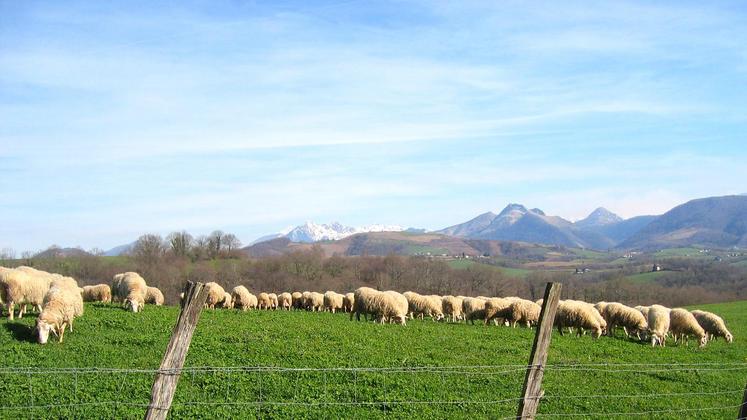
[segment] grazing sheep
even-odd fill
[[[26,304],[30,304],[36,308],[41,310],[44,298],[50,286],[51,281],[48,277],[30,274],[23,270],[5,268],[0,271],[0,297],[8,310],[8,316],[9,320],[14,320],[14,307],[17,303],[20,306],[18,318],[22,318]]]
[[[304,300],[303,295],[301,292],[294,292],[291,294],[292,300],[292,305],[293,309],[303,309]]]
[[[509,310],[511,303],[513,303],[512,299],[504,298],[490,298],[485,302],[484,321],[484,325],[486,325],[492,320],[498,319],[505,320],[509,315]]]
[[[728,330],[722,318],[715,314],[710,312],[699,310],[695,310],[691,312],[700,325],[705,331],[710,340],[719,337],[723,337],[728,343],[732,343],[733,339],[733,335]]]
[[[559,302],[554,322],[561,336],[563,335],[563,327],[578,328],[577,336],[581,336],[584,330],[591,330],[592,338],[599,338],[603,333],[603,329],[602,325],[599,321],[601,317],[593,306],[579,301],[568,300]]]
[[[112,283],[112,300],[116,302],[123,302],[125,307],[129,309],[133,312],[137,312],[141,311],[144,305],[147,291],[147,286],[145,281],[137,272],[127,272],[114,275]]]
[[[36,321],[35,330],[39,344],[45,344],[48,340],[50,331],[58,336],[61,344],[63,341],[65,329],[69,326],[72,333],[73,329],[73,322],[75,318],[81,316],[84,310],[83,301],[80,292],[75,288],[67,287],[63,284],[58,284],[51,287],[45,295],[43,302],[43,308],[39,316]]]
[[[382,323],[386,321],[390,323],[398,323],[402,325],[406,325],[406,320],[408,312],[408,301],[403,295],[395,291],[388,290],[383,293],[389,301],[381,306],[378,307]],[[385,302],[383,298],[380,302]]]
[[[269,293],[268,295],[271,301],[271,305],[273,310],[275,310],[278,308],[279,304],[278,298],[277,294],[273,293]]]
[[[81,290],[82,297],[85,302],[97,302],[110,303],[112,299],[112,294],[110,286],[106,284],[100,284],[96,285],[83,286]]]
[[[227,292],[224,292],[224,297],[220,304],[222,308],[229,309],[233,309],[233,305],[234,305],[231,294]]]
[[[463,311],[462,307],[463,303],[463,298],[447,295],[442,298],[442,311],[447,321],[452,322],[456,322],[462,319],[463,315]]]
[[[343,295],[337,293],[333,291],[326,291],[323,296],[323,307],[325,311],[329,311],[334,313],[338,310],[343,310]]]
[[[221,286],[215,282],[208,282],[204,286],[208,293],[208,295],[205,303],[205,307],[211,309],[215,309],[216,305],[218,305],[222,303],[225,297],[225,291],[222,286]]]
[[[316,292],[310,292],[305,302],[305,308],[309,311],[314,311],[312,312],[321,311],[324,309],[324,295],[320,293]]]
[[[486,299],[480,298],[476,298],[468,297],[463,300],[463,312],[465,321],[470,321],[473,325],[475,319],[484,319],[485,315],[485,309]]]
[[[408,291],[403,294],[408,302],[408,313],[411,320],[418,316],[421,320],[425,316],[429,316],[435,321],[443,319],[443,306],[441,298],[435,295],[424,296],[414,292]]]
[[[537,323],[539,320],[541,310],[541,306],[532,301],[523,299],[519,299],[514,301],[510,304],[507,319],[512,325],[515,328],[518,323],[523,323],[528,328]]]
[[[286,310],[290,311],[292,306],[293,299],[291,293],[285,292],[278,295],[278,304],[280,308]]]
[[[601,313],[608,325],[607,332],[609,336],[614,336],[616,327],[622,327],[627,337],[634,334],[639,340],[641,337],[641,333],[645,333],[648,327],[647,321],[641,312],[635,309],[617,302],[607,303],[602,307]]]
[[[682,341],[684,340],[687,346],[688,337],[692,335],[698,339],[699,343],[699,347],[703,347],[707,344],[708,340],[705,330],[700,326],[694,315],[687,310],[682,308],[675,308],[670,311],[670,330],[673,334],[675,343],[679,340]]]
[[[232,300],[234,307],[240,309],[244,311],[248,310],[257,306],[257,300],[256,296],[252,295],[245,286],[240,285],[233,288],[232,293]]]
[[[258,303],[257,307],[260,309],[265,309],[267,310],[272,309],[272,301],[269,295],[270,294],[268,294],[264,292],[260,292],[257,297]]]
[[[156,287],[147,287],[145,299],[145,304],[152,304],[156,306],[162,306],[165,300],[162,292]]]
[[[666,337],[669,332],[670,326],[670,309],[659,305],[653,305],[649,307],[647,320],[648,326],[648,334],[651,339],[652,347],[657,345],[657,344],[663,347],[665,346]]]
[[[372,308],[373,297],[380,292],[374,289],[367,287],[360,287],[354,291],[354,296],[353,309],[350,314],[350,320],[352,320],[355,315],[357,321],[360,321],[360,315],[363,314],[366,321],[368,321],[368,316],[369,314],[373,315]]]
[[[355,298],[354,297],[354,293],[350,292],[346,293],[343,297],[343,311],[346,312],[352,312],[354,305]]]

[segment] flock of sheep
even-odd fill
[[[435,321],[459,322],[480,320],[486,325],[492,322],[498,325],[530,327],[538,322],[541,310],[542,299],[535,302],[517,297],[479,297],[423,295],[413,292],[380,291],[366,287],[359,288],[353,293],[340,294],[330,290],[325,293],[309,292],[260,293],[254,296],[245,286],[235,286],[229,294],[217,283],[211,282],[204,285],[207,291],[206,308],[249,309],[272,309],[342,312],[350,313],[350,319],[371,318],[374,322],[406,324],[407,319],[428,317]],[[39,312],[35,329],[39,343],[47,343],[50,331],[62,341],[66,327],[72,328],[74,319],[83,314],[83,302],[119,302],[131,312],[141,312],[145,304],[163,305],[164,297],[159,288],[149,287],[139,273],[129,272],[114,275],[111,285],[102,284],[79,288],[75,279],[26,267],[11,269],[0,267],[0,302],[7,307],[9,320],[14,320],[14,306],[19,305],[19,319],[26,312],[28,304]],[[616,302],[600,302],[593,304],[576,300],[561,300],[558,305],[554,323],[561,335],[567,330],[582,335],[588,330],[595,339],[605,334],[613,337],[617,328],[622,328],[626,336],[651,341],[652,346],[664,346],[668,337],[687,343],[689,337],[694,337],[701,347],[714,338],[721,337],[731,344],[733,338],[722,318],[710,312],[678,308],[670,309],[659,305],[630,307]]]
[[[453,322],[482,320],[485,325],[491,322],[515,327],[519,325],[530,327],[538,322],[541,310],[542,299],[535,302],[517,297],[480,297],[424,295],[409,291],[402,294],[395,291],[380,291],[366,287],[359,288],[353,293],[340,294],[330,290],[325,293],[309,292],[260,293],[256,296],[243,286],[236,286],[230,294],[215,282],[205,284],[208,291],[207,308],[267,309],[304,309],[310,311],[349,312],[351,320],[355,317],[359,322],[362,314],[367,321],[370,317],[376,322],[406,324],[407,319],[428,317],[435,321]],[[659,305],[630,307],[616,302],[600,302],[593,304],[576,300],[561,300],[558,305],[554,323],[561,335],[566,331],[576,331],[579,336],[589,330],[594,339],[604,335],[613,336],[618,328],[622,328],[627,337],[635,337],[641,340],[651,340],[652,345],[664,346],[667,337],[672,337],[675,343],[679,340],[687,342],[689,337],[693,337],[704,347],[710,339],[721,337],[730,343],[734,340],[721,317],[713,313],[699,310],[690,311],[682,308],[669,309]]]
[[[61,343],[68,327],[72,333],[74,320],[83,315],[84,309],[83,302],[122,302],[126,307],[134,312],[141,311],[145,303],[160,305],[164,304],[164,296],[159,289],[147,286],[143,278],[138,273],[130,272],[115,275],[111,286],[104,284],[80,287],[75,279],[58,274],[50,273],[30,267],[23,266],[12,269],[0,267],[0,303],[8,310],[8,319],[12,321],[15,316],[15,306],[18,305],[18,318],[22,318],[30,306],[39,313],[35,324],[34,333],[39,343],[44,344],[48,341],[50,333],[59,337]]]

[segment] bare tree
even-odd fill
[[[233,251],[237,250],[242,246],[241,242],[234,234],[228,233],[223,236],[222,241],[222,246],[229,254]]]
[[[173,232],[167,236],[167,240],[169,244],[171,252],[176,256],[180,257],[184,257],[188,256],[191,250],[194,241],[193,237],[189,233],[185,231],[179,232]]]
[[[224,244],[224,232],[220,230],[215,230],[209,235],[208,240],[208,256],[211,258],[217,258],[223,248]]]
[[[195,261],[207,258],[209,254],[209,239],[206,235],[201,235],[194,239],[192,250],[192,254]]]
[[[15,259],[16,255],[16,253],[14,249],[9,247],[7,247],[0,250],[0,260],[11,260]]]
[[[146,234],[139,237],[133,247],[132,254],[140,262],[146,265],[153,265],[157,263],[164,253],[164,248],[163,241],[160,235],[154,234]]]

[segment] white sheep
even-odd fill
[[[539,318],[541,310],[541,306],[532,301],[523,299],[519,299],[514,301],[510,304],[507,319],[512,325],[515,328],[518,323],[523,323],[528,328],[539,321]]]
[[[599,321],[601,317],[593,306],[580,301],[566,300],[558,303],[554,324],[558,329],[560,335],[563,336],[563,328],[577,328],[577,335],[581,336],[584,330],[590,330],[593,338],[599,338],[603,333],[603,329],[602,325]]]
[[[287,310],[291,310],[293,301],[292,294],[288,292],[284,292],[279,295],[278,296],[278,306],[282,309]]]
[[[484,324],[487,325],[492,320],[500,319],[504,321],[508,318],[510,305],[513,303],[513,299],[505,298],[490,298],[485,301],[484,320]]]
[[[93,285],[83,286],[81,292],[84,302],[97,302],[110,303],[112,299],[112,294],[110,286],[106,284],[99,284]]]
[[[708,340],[705,330],[700,326],[694,315],[684,308],[675,308],[670,311],[670,330],[674,337],[675,344],[679,340],[680,342],[684,340],[686,344],[689,336],[691,335],[698,339],[699,343],[699,347],[703,347],[707,344]]]
[[[273,303],[268,293],[264,292],[262,292],[257,295],[258,305],[256,306],[260,309],[265,309],[267,310],[272,309],[272,305]]]
[[[257,300],[256,296],[252,295],[245,286],[241,285],[233,288],[232,293],[232,300],[234,307],[245,311],[249,309],[253,308],[257,306]]]
[[[621,326],[628,337],[634,334],[639,340],[641,337],[641,333],[645,333],[648,327],[647,321],[642,312],[631,307],[616,302],[606,303],[601,309],[602,315],[605,319],[608,327],[607,332],[609,336],[614,336],[615,329]]]
[[[343,308],[344,312],[352,312],[354,305],[355,298],[354,297],[354,293],[350,292],[346,293],[343,297]]]
[[[717,337],[723,337],[728,343],[732,343],[733,339],[733,335],[728,330],[722,318],[715,314],[710,312],[699,310],[695,310],[691,312],[700,325],[705,331],[710,340],[711,340]]]
[[[666,342],[666,337],[669,332],[670,326],[670,309],[660,305],[653,305],[648,308],[647,324],[648,322],[648,334],[651,339],[652,347],[657,345],[664,347]]]
[[[71,288],[60,284],[51,286],[45,296],[43,302],[43,308],[35,323],[35,330],[39,344],[45,344],[48,340],[50,331],[59,337],[59,343],[63,342],[65,329],[69,326],[72,333],[74,319],[82,315],[84,310],[83,301],[80,292],[75,288]]]
[[[367,287],[360,287],[354,291],[354,296],[353,309],[350,314],[350,321],[355,316],[359,322],[361,314],[363,314],[366,321],[368,321],[368,314],[374,315],[371,308],[374,296],[379,292],[374,289]]]
[[[456,322],[462,319],[463,315],[463,298],[447,295],[442,298],[442,311],[447,321],[452,322]]]
[[[650,307],[651,306],[644,306],[639,305],[634,307],[634,309],[638,310],[644,317],[644,318],[648,319],[648,315]]]
[[[268,295],[271,301],[271,307],[274,311],[275,310],[278,308],[279,304],[279,302],[277,294],[273,293],[269,293]]]
[[[305,308],[310,311],[316,312],[317,311],[322,311],[324,308],[324,295],[320,293],[316,292],[310,292],[305,302]]]
[[[326,291],[323,296],[323,306],[324,310],[334,313],[338,310],[343,310],[343,295],[340,294],[333,291]]]
[[[165,299],[163,293],[156,287],[147,287],[146,291],[145,302],[147,304],[152,304],[156,306],[163,306]]]
[[[222,308],[229,309],[233,309],[234,305],[231,294],[227,292],[224,292],[224,297],[220,304]]]
[[[417,317],[421,319],[425,316],[429,316],[435,321],[443,319],[443,306],[441,297],[434,295],[423,296],[415,292],[408,291],[403,294],[408,302],[408,313],[411,320]]]
[[[485,305],[487,300],[483,298],[477,297],[479,298],[468,297],[463,300],[463,312],[465,320],[471,322],[473,325],[475,319],[484,319],[485,315]]]
[[[4,302],[8,312],[8,319],[14,320],[14,307],[17,303],[20,307],[19,312],[19,319],[23,316],[25,305],[29,304],[41,310],[44,298],[50,286],[51,281],[48,277],[30,274],[23,270],[3,268],[0,272],[0,298]]]
[[[207,291],[208,295],[205,303],[205,307],[213,310],[216,306],[221,304],[225,298],[225,292],[224,288],[215,282],[207,282],[204,287]]]
[[[145,303],[145,299],[147,292],[147,285],[144,279],[136,272],[128,272],[115,275],[112,282],[112,300],[116,302],[123,302],[125,307],[129,309],[133,312],[137,312],[141,311]]]

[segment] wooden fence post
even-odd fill
[[[207,291],[202,283],[196,282],[187,282],[184,291],[184,298],[181,305],[181,311],[176,324],[173,330],[171,338],[161,363],[159,371],[155,378],[151,392],[151,399],[145,416],[145,420],[156,419],[166,419],[173,400],[177,385],[199,316],[207,298]]]
[[[517,419],[533,419],[536,413],[542,393],[541,387],[547,355],[547,351],[549,346],[556,312],[561,290],[562,284],[558,283],[548,283],[545,291],[543,303],[540,315],[539,322],[530,356],[530,362],[526,374],[522,393],[523,395],[520,401],[517,414]]]
[[[738,418],[738,420],[743,419],[747,419],[747,385],[745,385],[745,389],[743,397],[743,399]]]

